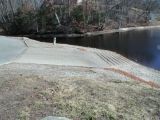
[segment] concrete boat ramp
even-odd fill
[[[25,51],[26,48],[27,50],[26,44],[25,46],[24,42],[21,41],[16,39],[12,39],[8,37],[0,36],[0,64],[8,63],[16,59]]]
[[[60,44],[53,45],[52,43],[44,43],[33,40],[26,38],[11,38],[10,36],[10,39],[15,39],[25,43],[25,44],[27,48],[25,52],[21,52],[21,54],[17,59],[13,60],[12,61],[12,62],[17,63],[26,63],[43,64],[58,65],[69,66],[90,67],[101,69],[107,69],[115,72],[119,74],[122,74],[129,77],[139,81],[145,82],[150,84],[153,85],[160,87],[160,71],[155,70],[141,65],[134,62],[126,58],[121,55],[114,52],[103,50],[96,49],[92,48],[87,48],[83,47],[75,46]]]

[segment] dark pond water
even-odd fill
[[[114,51],[119,53],[126,57],[135,61],[146,66],[159,70],[160,70],[160,28],[151,28],[153,29],[137,30],[133,30],[125,32],[120,32],[102,35],[96,36],[91,36],[79,38],[57,38],[57,42],[60,43],[67,43],[67,44],[83,46],[87,47],[91,47],[108,50]]]

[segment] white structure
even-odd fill
[[[77,0],[77,4],[80,5],[82,2],[82,0]]]
[[[56,37],[54,37],[53,42],[54,45],[56,45]]]

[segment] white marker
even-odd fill
[[[54,45],[56,45],[56,37],[54,37],[53,44]]]

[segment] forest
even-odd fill
[[[145,26],[149,25],[151,18],[151,14],[155,13],[159,14],[158,12],[160,8],[160,2],[157,0],[0,0],[0,27],[5,34],[17,35],[30,34],[36,33],[37,34],[68,34],[75,33],[80,34],[88,32],[105,30],[116,29],[124,27]],[[157,20],[159,20],[159,16],[157,16]]]

